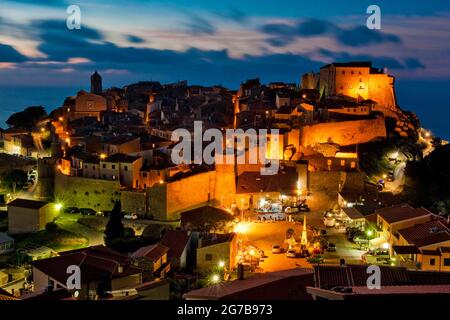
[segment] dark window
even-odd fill
[[[106,164],[103,164],[102,167],[105,168],[106,168]]]
[[[450,258],[444,258],[444,266],[450,266]]]
[[[89,166],[85,165],[85,169],[89,168],[87,167]]]
[[[115,169],[115,165],[113,163],[112,168],[113,169]]]
[[[146,179],[147,175],[147,172],[143,172],[142,174],[144,178],[145,177]]]
[[[212,254],[205,254],[205,260],[208,261],[212,261]]]
[[[95,170],[95,166],[93,166],[94,171]]]
[[[345,75],[345,71],[342,71],[342,74]]]
[[[430,258],[430,265],[433,266],[435,265],[435,259],[434,258]]]
[[[127,171],[128,169],[128,167],[126,166],[124,166],[124,170]]]

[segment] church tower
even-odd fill
[[[91,76],[91,85],[90,92],[98,95],[102,93],[102,77],[95,71]]]

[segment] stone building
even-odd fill
[[[334,63],[324,66],[320,70],[319,90],[322,96],[332,96],[341,95],[351,97],[362,100],[370,99],[376,101],[379,105],[392,110],[397,109],[396,97],[394,87],[394,77],[387,74],[382,70],[373,68],[371,62],[350,62],[346,63]]]
[[[16,199],[7,204],[8,214],[8,232],[11,234],[17,234],[37,232],[44,229],[47,223],[52,222],[55,217],[59,214],[59,211],[55,204],[41,201],[22,199]]]
[[[98,73],[96,70],[91,76],[91,83],[90,92],[93,94],[100,95],[102,92],[102,78]]]

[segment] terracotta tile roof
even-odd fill
[[[444,242],[450,241],[450,233],[446,232],[441,232],[439,233],[433,234],[429,236],[423,238],[417,239],[414,240],[414,243],[418,248],[434,244],[438,244]]]
[[[110,279],[129,275],[141,273],[141,269],[132,266],[129,258],[103,246],[89,247],[91,248],[82,249],[64,253],[57,257],[33,261],[31,265],[45,274],[63,284],[66,284],[67,276],[66,270],[69,265],[79,265],[81,270],[82,283],[90,281],[108,278]],[[122,270],[118,267],[122,265]]]
[[[19,300],[13,296],[13,295],[6,291],[0,288],[0,301],[5,300]]]
[[[259,300],[297,299],[291,292],[296,288],[304,291],[304,287],[312,283],[312,270],[298,269],[291,269],[281,271],[256,274],[242,280],[224,282],[220,284],[190,291],[183,296],[184,299],[207,299],[214,300],[227,299],[232,300],[243,299],[252,300],[257,299]]]
[[[161,240],[161,244],[169,248],[168,255],[169,259],[175,258],[179,259],[187,245],[190,238],[187,231],[179,230],[168,230],[166,232]]]
[[[392,223],[419,217],[423,217],[428,215],[432,215],[432,213],[424,208],[415,208],[407,204],[401,204],[379,209],[375,212],[387,222],[391,224]]]
[[[421,250],[421,253],[424,255],[439,256],[441,256],[441,252],[438,250]]]
[[[351,219],[354,220],[359,219],[363,219],[364,217],[358,210],[357,208],[351,207],[344,207],[346,208],[342,208],[342,209],[347,216]]]
[[[395,246],[395,245],[392,247],[394,252],[397,254],[418,254],[422,252],[417,248],[418,247],[412,245],[400,246]]]
[[[367,265],[347,265],[345,266],[314,266],[315,278],[315,286],[322,288],[344,287],[361,286],[367,286]],[[385,266],[380,266],[382,275],[382,285],[396,285],[406,283],[408,282],[408,277],[406,268],[391,267]]]
[[[450,240],[450,230],[443,223],[438,220],[433,220],[426,223],[420,224],[407,228],[399,230],[398,232],[406,241],[419,247],[431,244],[438,243]]]
[[[155,244],[143,247],[139,249],[132,254],[132,258],[142,258],[144,257],[149,259],[153,261],[157,260],[163,256],[168,253],[169,249],[167,246],[157,243],[159,244]]]

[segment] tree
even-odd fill
[[[123,238],[125,234],[125,229],[122,220],[121,204],[120,201],[116,201],[113,209],[111,212],[110,217],[105,229],[105,245],[110,246],[115,240]]]
[[[37,123],[37,122],[41,120],[47,116],[45,109],[41,106],[30,106],[23,111],[12,114],[7,120],[6,122],[9,126],[26,128],[27,129],[32,129]]]
[[[8,173],[3,177],[2,182],[3,186],[8,189],[15,193],[17,188],[22,188],[26,183],[28,178],[27,173],[19,169],[14,169]]]

